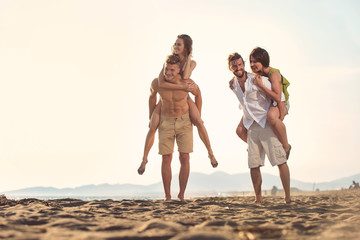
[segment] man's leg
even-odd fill
[[[256,199],[255,203],[262,203],[262,199],[261,190],[262,179],[260,169],[260,167],[256,167],[258,168],[252,168],[250,169],[251,177],[255,193]]]
[[[171,193],[170,189],[171,183],[172,173],[171,168],[172,154],[162,155],[162,177],[165,196],[166,201],[170,201],[171,199]]]
[[[285,195],[285,201],[286,203],[290,203],[291,202],[290,191],[290,174],[289,169],[287,163],[283,163],[285,164],[278,165],[280,177],[282,182],[283,187]]]
[[[189,153],[180,153],[180,161],[181,167],[180,165],[179,180],[180,190],[178,196],[178,198],[182,201],[184,201],[184,195],[188,180],[190,169],[190,165],[189,161],[190,157]]]

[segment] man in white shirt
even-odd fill
[[[290,192],[290,175],[285,152],[280,142],[267,122],[267,113],[272,103],[271,99],[267,96],[265,92],[257,86],[261,80],[267,88],[271,89],[271,84],[266,77],[257,76],[244,70],[244,62],[240,54],[234,53],[228,56],[229,68],[235,76],[229,83],[231,88],[239,100],[240,106],[244,113],[243,118],[238,127],[245,127],[247,131],[247,136],[238,134],[240,138],[245,139],[248,144],[248,162],[256,198],[256,203],[262,203],[261,186],[262,181],[260,167],[264,165],[265,153],[273,166],[278,166],[281,180],[285,194],[285,203],[291,203]],[[286,99],[282,96],[282,101]]]

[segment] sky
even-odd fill
[[[219,164],[217,170],[211,167],[206,150],[194,127],[194,153],[190,154],[191,171],[209,174],[219,170],[231,174],[248,172],[246,145],[234,133],[242,115],[237,99],[227,85],[233,74],[227,68],[227,55],[237,51],[244,57],[246,70],[250,72],[248,55],[257,46],[265,48],[270,54],[270,66],[278,68],[291,84],[289,88],[291,109],[284,121],[292,149],[288,163],[292,179],[310,182],[330,181],[360,173],[359,149],[360,93],[360,2],[356,0],[335,0],[271,1],[213,0],[201,1],[135,0],[131,1],[69,0],[0,0],[0,192],[36,186],[75,187],[90,184],[116,183],[149,184],[161,181],[161,157],[158,153],[157,134],[144,175],[138,176],[137,170],[142,159],[145,138],[148,128],[148,101],[150,82],[159,75],[165,57],[171,53],[171,47],[179,34],[189,34],[193,40],[193,58],[198,63],[191,77],[200,87],[203,99],[202,118],[207,129],[214,152]],[[278,170],[267,161],[261,172],[278,175]],[[178,154],[175,150],[172,166],[174,176],[179,170]]]

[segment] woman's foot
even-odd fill
[[[213,153],[209,153],[208,157],[210,158],[211,166],[212,164],[213,168],[216,168],[218,165],[217,159],[216,161],[214,154],[213,156]]]
[[[143,160],[139,168],[138,169],[138,174],[141,175],[145,172],[145,167],[147,163],[147,162],[146,158],[145,160]]]

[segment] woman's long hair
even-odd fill
[[[192,46],[193,42],[190,36],[185,34],[180,34],[182,35],[178,35],[177,38],[179,38],[183,39],[184,43],[185,58],[186,57],[188,57],[192,51]],[[174,51],[173,47],[172,49],[172,53],[175,54]]]

